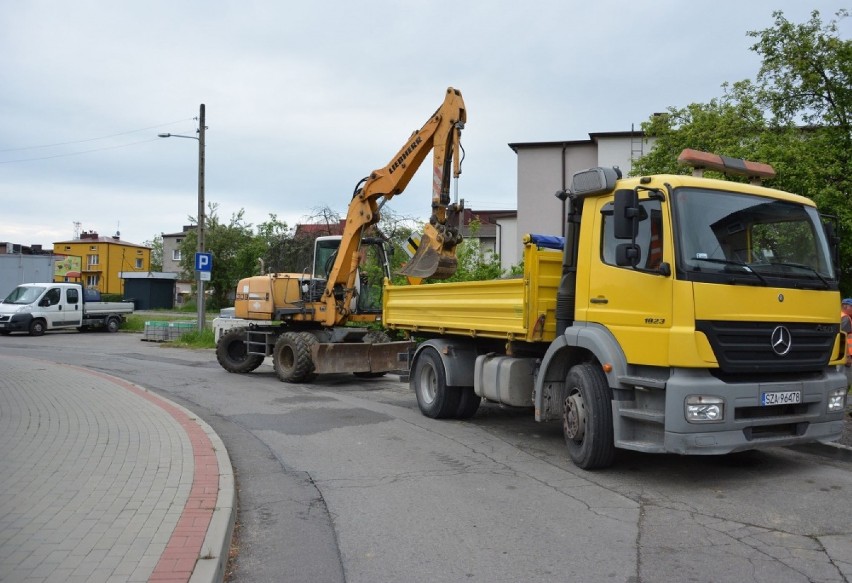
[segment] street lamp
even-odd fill
[[[202,254],[205,249],[204,241],[205,227],[205,197],[204,193],[205,151],[205,104],[200,105],[198,136],[191,136],[167,133],[160,133],[157,137],[166,138],[173,137],[193,139],[197,140],[199,145],[198,156],[198,206],[197,229],[197,251]],[[197,283],[197,321],[198,331],[202,332],[205,327],[205,306],[204,283],[201,277],[202,272],[198,271],[196,275]]]

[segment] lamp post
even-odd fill
[[[157,134],[162,138],[176,137],[198,140],[198,206],[197,229],[197,251],[202,254],[205,249],[205,196],[204,192],[205,176],[205,104],[200,104],[198,136],[191,136],[167,133]],[[201,278],[201,273],[199,270],[196,274],[197,292],[197,324],[199,333],[205,329],[205,305],[204,282]]]

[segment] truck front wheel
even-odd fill
[[[29,335],[34,336],[40,336],[44,334],[46,329],[45,321],[40,319],[33,319],[29,326]]]
[[[410,378],[410,384],[416,395],[418,405],[423,415],[434,419],[455,417],[459,408],[461,392],[457,389],[446,387],[446,376],[441,358],[433,348],[425,348],[417,359],[413,372]]]
[[[258,354],[248,354],[246,346],[246,328],[234,328],[224,333],[220,338],[216,347],[216,352],[217,360],[222,367],[229,372],[234,373],[247,373],[252,371],[262,364],[265,356]]]
[[[613,431],[612,409],[610,391],[605,377],[600,368],[588,363],[582,363],[571,368],[566,379],[567,396],[564,403],[563,422],[563,433],[570,457],[574,464],[583,469],[593,469],[606,467],[612,464],[615,454]]]
[[[297,383],[312,379],[314,369],[311,350],[311,345],[317,342],[316,338],[310,333],[297,333],[289,332],[281,335],[276,342],[273,351],[273,363],[275,371],[279,379],[284,382]]]

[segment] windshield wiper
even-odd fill
[[[813,267],[805,264],[794,263],[778,262],[770,262],[770,265],[775,266],[790,267],[802,269],[808,271],[814,275],[823,283],[826,288],[829,288],[830,286],[829,282]]]
[[[695,256],[690,260],[701,261],[725,265],[731,265],[741,267],[744,271],[744,272],[755,276],[763,285],[768,286],[768,282],[762,275],[755,271],[746,263],[739,261]]]

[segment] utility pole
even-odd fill
[[[205,193],[204,189],[205,181],[205,132],[206,128],[205,111],[205,104],[200,105],[198,136],[199,147],[198,162],[198,200],[197,233],[197,251],[202,254],[205,250]],[[202,279],[202,271],[197,271],[197,311],[198,331],[202,332],[205,328],[205,317],[206,313],[205,306],[204,281]]]

